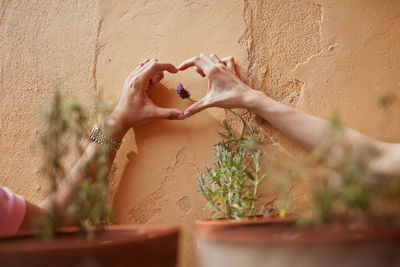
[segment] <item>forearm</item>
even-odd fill
[[[69,204],[72,198],[83,181],[87,178],[94,180],[97,180],[97,165],[96,160],[99,154],[100,153],[104,153],[104,146],[95,142],[91,142],[86,149],[81,157],[68,174],[68,178],[62,181],[58,186],[56,191],[44,199],[40,205],[41,208],[49,212],[51,208],[55,208],[62,210]],[[102,132],[106,135],[117,141],[121,141],[126,133],[127,129],[120,128],[120,124],[114,120],[112,116],[107,116],[102,123]],[[107,151],[106,164],[106,169],[109,170],[115,158],[116,151]]]
[[[261,92],[253,90],[246,96],[246,105],[244,106],[266,120],[272,125],[299,144],[309,149],[313,149],[319,146],[325,141],[327,137],[331,135],[333,129],[330,121],[299,111],[276,101],[270,98]],[[382,143],[358,132],[348,128],[343,127],[342,137],[341,141],[347,146],[349,147],[354,155],[358,155],[364,149],[367,147],[374,147],[379,149]]]
[[[63,180],[57,187],[56,191],[51,194],[44,199],[40,205],[40,207],[49,212],[53,207],[59,210],[63,210],[69,203],[72,197],[81,183],[83,182],[85,178],[90,177],[93,181],[95,178],[96,172],[94,164],[94,160],[97,153],[102,149],[101,145],[93,142],[89,144],[84,153],[72,169],[70,173],[68,174],[67,179]],[[110,164],[115,156],[112,154],[116,153],[110,153]]]
[[[163,108],[155,105],[145,93],[149,84],[156,84],[162,79],[164,71],[172,73],[178,72],[175,66],[169,63],[160,63],[155,59],[143,61],[128,77],[125,82],[121,95],[120,100],[112,113],[104,119],[101,129],[102,133],[115,141],[121,141],[128,130],[133,127],[155,119],[184,119],[183,113],[180,110]],[[72,169],[67,178],[58,185],[56,191],[44,199],[39,206],[27,202],[27,209],[22,229],[23,230],[31,225],[31,222],[45,213],[57,210],[64,211],[76,193],[83,181],[87,178],[95,180],[99,176],[108,175],[108,172],[114,160],[116,153],[109,150],[106,159],[98,163],[98,153],[104,151],[104,146],[94,142],[89,144],[81,157]],[[103,173],[105,168],[107,173]]]

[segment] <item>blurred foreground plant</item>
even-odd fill
[[[268,162],[269,167],[274,166],[279,171],[270,171],[267,182],[271,185],[275,184],[275,188],[281,188],[280,199],[286,201],[291,192],[283,191],[301,180],[308,181],[312,191],[311,210],[313,214],[311,220],[301,218],[301,223],[314,221],[328,223],[336,218],[363,220],[370,223],[382,221],[386,222],[400,221],[400,179],[393,177],[384,177],[372,172],[369,165],[379,154],[376,148],[364,147],[356,155],[352,148],[344,139],[343,130],[337,115],[331,119],[331,128],[330,133],[322,144],[313,150],[310,154],[278,162]],[[293,203],[298,200],[291,196]]]
[[[259,184],[266,174],[261,175],[260,160],[260,151],[258,148],[261,143],[261,139],[255,127],[253,126],[246,127],[243,120],[239,117],[243,123],[242,133],[238,136],[233,130],[226,120],[223,121],[224,132],[218,132],[223,139],[215,146],[215,162],[212,168],[206,167],[205,172],[198,174],[199,193],[208,201],[206,207],[213,209],[215,213],[215,218],[231,218],[238,219],[253,215],[256,211],[255,206],[257,199],[257,191]]]
[[[400,182],[399,179],[392,177],[383,177],[371,171],[370,165],[379,155],[378,149],[371,147],[364,147],[355,157],[352,147],[343,140],[343,130],[338,120],[332,120],[331,126],[332,130],[332,134],[327,139],[325,143],[313,151],[311,155],[313,160],[318,163],[324,160],[331,169],[327,170],[320,167],[314,174],[320,176],[313,179],[313,193],[314,205],[317,217],[320,221],[327,222],[333,219],[336,214],[340,214],[346,217],[355,217],[371,221],[385,220],[389,218],[396,221],[399,217]]]
[[[86,125],[87,119],[86,113],[79,104],[75,102],[68,106],[63,103],[63,97],[58,89],[55,93],[51,104],[44,113],[45,127],[41,140],[43,155],[42,173],[50,181],[50,194],[54,193],[61,182],[69,182],[68,172],[65,167],[68,155],[72,157],[75,154],[76,159],[80,157],[84,151],[84,145],[87,138],[88,129]],[[34,223],[34,228],[37,235],[43,238],[50,238],[54,236],[62,218],[66,218],[79,226],[81,230],[91,236],[95,231],[100,230],[110,221],[112,214],[108,199],[107,180],[108,169],[107,158],[108,156],[106,148],[95,154],[94,166],[92,166],[96,171],[96,179],[91,178],[90,168],[81,170],[81,174],[84,178],[83,182],[76,189],[75,193],[65,210],[61,210],[53,203],[51,208],[45,216]]]

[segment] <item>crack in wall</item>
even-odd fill
[[[96,39],[95,48],[94,61],[93,66],[92,75],[94,82],[94,86],[95,92],[98,92],[97,70],[98,57],[102,47],[99,44],[100,37],[103,21],[102,17],[101,19],[100,17],[97,29]]]
[[[4,67],[6,59],[4,59],[3,55],[1,55],[0,60],[0,113],[0,128],[2,128],[3,121],[4,107],[4,99],[5,95],[4,82]],[[2,29],[3,23],[5,17],[5,13],[8,7],[10,1],[8,0],[2,0],[0,3],[0,30]],[[5,42],[6,38],[5,39],[4,34],[1,30],[1,34],[2,38],[0,40],[1,47],[5,47],[6,46]],[[2,132],[0,132],[0,136],[2,136]]]
[[[9,3],[9,0],[2,0],[0,3],[0,25],[1,27],[4,17],[4,15]]]
[[[4,67],[0,66],[0,129],[2,128],[2,124],[3,118],[2,119],[3,109],[3,78],[3,68]],[[2,132],[0,132],[0,137],[2,136]]]
[[[251,78],[252,68],[253,68],[255,64],[254,47],[253,36],[254,32],[253,27],[253,12],[252,8],[251,8],[248,0],[244,0],[243,18],[246,25],[246,29],[242,36],[239,39],[238,43],[245,46],[247,49],[247,56],[248,64],[246,74],[246,81],[249,86],[254,87],[254,84]]]
[[[4,13],[6,10],[8,2],[8,0],[2,0],[0,3],[0,26],[3,21],[4,15]]]
[[[368,46],[371,42],[375,41],[377,38],[381,38],[383,36],[387,35],[391,30],[391,29],[397,25],[398,25],[398,22],[396,21],[400,20],[400,16],[394,16],[391,20],[391,21],[387,27],[386,27],[382,30],[373,35],[366,41],[365,42],[363,46],[363,49]]]
[[[0,129],[2,128],[3,120],[4,108],[3,99],[4,101],[5,90],[3,85],[4,81],[4,69],[3,65],[1,65],[0,68],[0,113]],[[0,136],[2,136],[2,132],[0,132]],[[0,61],[2,63],[4,62],[2,62]]]
[[[183,8],[191,8],[189,7],[198,8],[206,8],[207,6],[207,4],[196,2],[198,1],[189,0],[185,0],[182,2],[187,3],[183,5]]]
[[[188,196],[184,196],[176,202],[176,205],[185,213],[183,214],[188,214],[192,208],[191,202]]]
[[[165,169],[163,177],[160,183],[155,190],[154,189],[151,193],[141,200],[133,207],[129,210],[128,215],[130,220],[135,223],[145,224],[152,218],[161,211],[162,211],[164,207],[168,205],[169,198],[167,193],[167,189],[171,180],[170,178],[174,176],[175,167],[180,164],[181,158],[186,159],[188,158],[186,154],[186,147],[181,147],[176,153],[174,158],[168,165]],[[182,210],[187,211],[186,214],[190,213],[191,205],[189,208],[187,201],[179,202],[179,199],[177,204]],[[182,208],[179,204],[183,205]]]

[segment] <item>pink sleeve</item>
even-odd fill
[[[18,230],[24,218],[26,210],[26,205],[25,201],[22,197],[18,195],[13,193],[10,189],[0,186],[0,236],[3,236],[15,234]]]

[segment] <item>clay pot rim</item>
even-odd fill
[[[70,237],[78,239],[80,244],[76,243],[69,244],[65,247],[71,250],[78,250],[83,248],[88,249],[92,248],[94,249],[102,247],[122,246],[129,243],[137,243],[150,242],[154,240],[166,238],[170,236],[179,236],[180,229],[176,226],[154,225],[126,225],[111,225],[105,226],[105,229],[99,233],[98,237],[101,237],[103,232],[112,236],[114,232],[120,234],[124,232],[128,233],[132,232],[132,236],[126,235],[122,235],[110,241],[103,241],[99,238],[88,239],[81,235],[78,227],[61,227],[57,232],[55,238],[49,241],[37,239],[32,232],[25,232],[12,236],[8,236],[0,238],[0,253],[6,253],[9,251],[16,251],[20,252],[24,251],[29,252],[41,251],[45,250],[49,252],[61,249],[51,245],[58,242],[63,242],[63,237]],[[20,247],[13,246],[10,250],[9,243],[11,241],[19,242],[23,243],[25,239],[33,243],[40,244],[40,246]]]
[[[279,219],[283,219],[292,218],[290,219],[296,218],[296,214],[294,214],[290,213],[284,217],[281,217],[277,214],[264,215],[260,214],[256,214],[251,216],[245,217],[239,219],[229,218],[214,218],[210,217],[206,218],[198,219],[195,220],[195,223],[214,224],[224,224],[228,222],[231,223],[241,223],[248,222],[267,221],[267,220],[271,221],[271,219],[275,220]]]
[[[369,242],[384,241],[400,241],[400,226],[370,225],[356,225],[339,223],[328,225],[315,225],[305,228],[300,228],[296,225],[295,216],[280,218],[276,216],[264,218],[256,217],[250,220],[236,221],[229,219],[216,220],[210,219],[196,220],[194,226],[196,238],[200,239],[204,239],[212,241],[245,244],[279,245],[298,244],[310,245],[321,244]]]
[[[160,225],[150,225],[128,224],[111,224],[105,226],[104,230],[119,231],[128,230],[126,231],[132,230],[136,230],[140,228],[146,228],[145,230],[157,231],[162,232],[171,230],[171,231],[175,229],[179,231],[179,227],[174,226]],[[79,233],[79,227],[75,226],[62,226],[64,227],[60,227],[57,231],[57,235],[60,234],[60,235],[67,234],[72,234]],[[34,235],[33,231],[29,230],[29,231],[18,232],[17,234],[2,236],[0,236],[0,242],[5,239],[11,239],[19,237],[29,237]]]
[[[288,223],[290,224],[295,223],[295,215],[291,214],[287,215],[284,217],[280,217],[274,214],[269,216],[257,215],[247,217],[240,219],[222,218],[214,219],[215,218],[198,219],[194,221],[194,228],[196,232],[202,233],[203,231],[208,232],[208,230],[212,230],[221,228],[241,226],[262,224],[274,222],[275,223],[279,222],[284,223]]]

